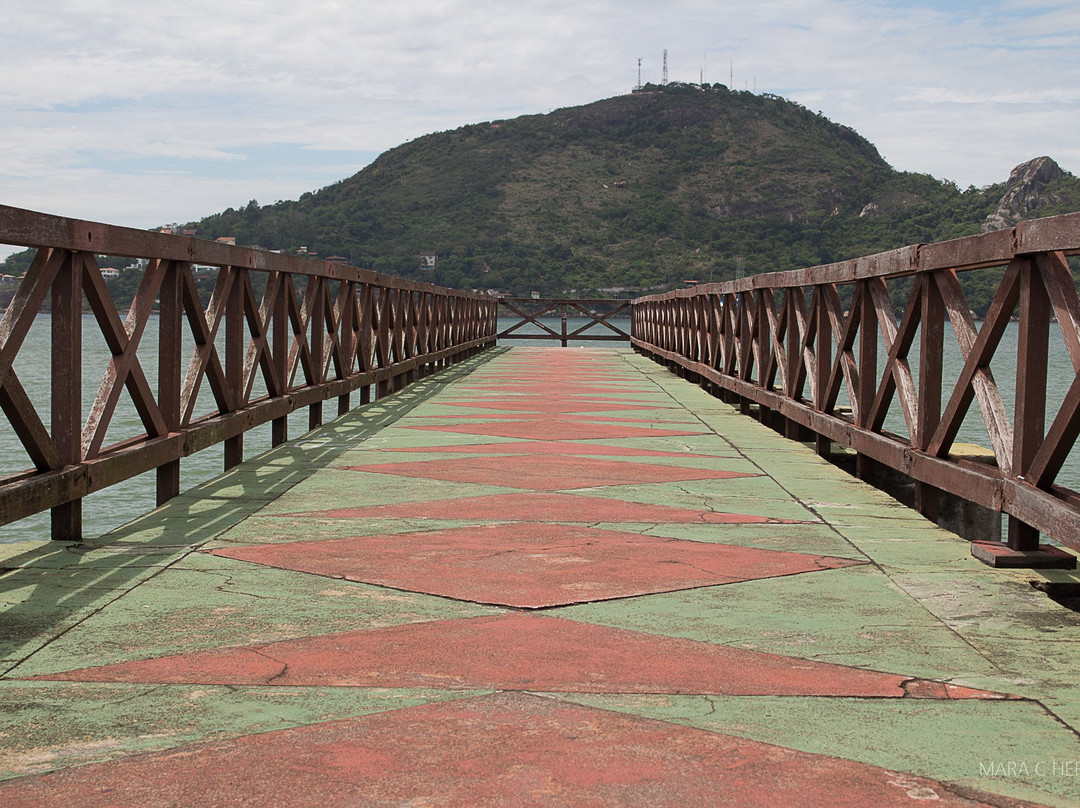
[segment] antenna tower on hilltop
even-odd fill
[[[663,49],[663,58],[662,79],[661,84],[667,86],[669,78],[668,69],[668,53],[667,49]]]
[[[643,85],[642,86],[641,73],[642,57],[638,57],[637,62],[638,70],[636,90],[641,90]]]

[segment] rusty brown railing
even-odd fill
[[[35,468],[0,479],[0,525],[50,509],[53,539],[80,539],[82,529],[81,500],[89,494],[156,468],[159,504],[179,493],[179,459],[222,442],[227,469],[242,461],[244,432],[271,421],[272,445],[286,441],[288,413],[307,406],[311,428],[322,423],[322,402],[336,397],[339,415],[350,409],[352,393],[358,390],[360,404],[393,392],[417,378],[495,344],[497,304],[487,297],[389,277],[349,266],[218,243],[74,220],[0,205],[0,243],[34,248],[36,253],[0,323],[0,406]],[[51,310],[51,351],[52,389],[48,424],[37,413],[13,366],[32,324],[48,300]],[[84,306],[88,308],[112,354],[89,413],[82,412],[82,347]],[[101,254],[149,261],[125,319],[112,301],[96,256]],[[105,434],[125,392],[136,409],[146,434],[109,444]],[[136,350],[153,317],[158,329],[157,390],[152,390]],[[193,272],[193,265],[217,268],[213,289],[204,305]],[[185,322],[195,342],[185,371],[181,347]],[[210,396],[215,404],[209,414],[198,415]]]
[[[572,340],[629,342],[630,334],[610,321],[620,316],[628,317],[631,307],[631,300],[603,298],[591,299],[542,298],[499,298],[499,303],[503,316],[519,318],[515,322],[498,332],[498,340],[559,340],[563,348]],[[568,315],[589,320],[584,325],[568,331]],[[542,319],[560,317],[561,327],[558,332],[545,323]],[[520,331],[533,325],[535,331]]]
[[[634,300],[631,344],[638,350],[693,376],[748,409],[755,402],[763,419],[779,417],[789,438],[808,428],[824,454],[833,441],[857,451],[860,472],[879,462],[914,479],[916,506],[933,519],[941,491],[1009,516],[1007,543],[1011,551],[1037,552],[1040,533],[1080,550],[1080,494],[1055,481],[1080,432],[1080,304],[1067,257],[1080,253],[1080,213],[1021,223],[1013,229],[947,242],[915,246],[831,265],[759,275]],[[1010,318],[1018,318],[1015,404],[1008,408],[989,368]],[[1055,319],[1075,374],[1056,412],[1047,413],[1047,356]],[[956,434],[973,401],[977,402],[993,457],[992,464],[972,462],[952,454]],[[990,272],[993,267],[1001,277],[981,327],[976,326],[963,290],[964,273]],[[945,381],[941,367],[948,323],[963,361],[955,383]],[[887,432],[883,425],[894,398],[898,401],[908,436]],[[899,320],[890,297],[898,282],[911,285]],[[843,389],[851,407],[839,401]]]

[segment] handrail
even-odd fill
[[[630,334],[610,322],[611,318],[621,315],[628,316],[631,308],[631,300],[606,298],[584,299],[554,298],[515,298],[501,297],[499,301],[500,309],[507,309],[507,316],[517,316],[519,320],[498,333],[498,339],[560,340],[562,347],[567,347],[568,340],[573,339],[589,341],[612,341],[629,342]],[[572,331],[567,331],[567,318],[570,311],[590,321]],[[557,332],[545,323],[540,318],[559,316],[561,320],[561,330]],[[540,332],[519,332],[519,329],[529,325],[537,327]],[[608,330],[590,334],[591,329],[599,328]]]
[[[1009,516],[1008,547],[1015,551],[1036,551],[1040,533],[1080,550],[1080,493],[1056,484],[1057,475],[1080,434],[1080,302],[1067,256],[1080,254],[1080,213],[1020,223],[1011,229],[940,243],[915,245],[881,254],[801,270],[770,273],[639,298],[633,303],[632,346],[738,397],[745,410],[755,401],[763,418],[778,412],[790,437],[802,427],[815,433],[822,453],[832,441],[857,451],[861,468],[876,460],[916,481],[916,506],[933,518],[940,490]],[[1003,401],[989,364],[1015,312],[1019,337],[1015,404],[1010,410]],[[1046,413],[1049,336],[1055,319],[1076,375],[1056,412]],[[990,466],[950,455],[957,432],[973,401],[977,402],[996,463]],[[962,287],[960,273],[985,271],[993,266],[1004,270],[981,328],[977,328]],[[941,366],[948,322],[964,363],[955,384],[947,390]],[[895,397],[904,418],[908,437],[887,432],[883,423]],[[899,320],[887,282],[903,279],[911,285]],[[837,405],[842,388],[847,393],[851,411]],[[879,337],[887,354],[878,361]],[[918,358],[917,375],[908,360]]]
[[[337,397],[339,415],[350,410],[352,392],[359,390],[361,404],[389,394],[435,370],[495,344],[497,304],[488,297],[392,277],[341,264],[0,206],[0,243],[30,247],[37,251],[0,323],[0,407],[36,468],[0,479],[0,525],[51,509],[53,538],[76,540],[82,537],[81,498],[133,476],[156,469],[158,504],[179,493],[179,459],[209,446],[223,442],[226,470],[243,460],[243,434],[270,421],[273,446],[286,440],[288,413],[307,406],[311,428],[322,423],[322,401]],[[13,366],[34,319],[51,298],[52,405],[48,423],[37,413]],[[82,312],[87,305],[112,355],[89,413],[82,413]],[[149,261],[125,319],[116,310],[97,260],[98,254]],[[105,438],[117,405],[126,391],[147,432],[110,444]],[[158,326],[157,391],[152,390],[136,351],[154,313]],[[195,264],[217,268],[215,286],[207,304],[200,297],[193,270]],[[196,345],[185,370],[181,349],[185,320]],[[214,399],[214,411],[199,417],[200,397]],[[260,377],[267,394],[253,395]]]

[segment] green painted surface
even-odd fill
[[[662,525],[639,526],[640,531],[649,535],[750,547],[864,560],[867,558],[829,526],[815,523],[791,524],[762,523],[756,524]]]
[[[817,515],[801,504],[783,495],[775,483],[767,478],[754,479],[702,480],[644,485],[620,485],[617,491],[611,488],[599,488],[592,491],[593,495],[649,504],[667,505],[698,510],[709,510],[725,513],[741,513],[777,519],[819,522]],[[733,489],[741,484],[742,493],[733,493]]]
[[[302,540],[337,539],[355,536],[404,533],[463,526],[477,523],[458,520],[438,520],[419,517],[411,519],[383,518],[340,518],[334,519],[316,516],[254,516],[203,546],[209,550],[238,545],[279,543]]]
[[[1017,694],[1023,701],[947,701],[811,697],[680,697],[562,694],[558,698],[870,764],[985,791],[1056,805],[1080,804],[1080,618],[1032,588],[1031,581],[1080,582],[1080,573],[992,570],[971,559],[968,544],[815,455],[810,446],[791,442],[629,350],[593,354],[614,380],[608,397],[651,409],[582,413],[580,417],[626,425],[689,428],[692,435],[585,440],[578,443],[708,455],[704,458],[602,457],[613,462],[719,469],[755,475],[739,479],[600,486],[576,492],[630,502],[793,520],[794,524],[716,524],[596,523],[596,527],[628,533],[859,560],[860,566],[547,610],[554,615],[607,626]],[[426,531],[478,524],[454,518],[453,499],[519,491],[509,474],[504,485],[478,485],[347,470],[347,466],[439,460],[451,464],[471,455],[440,451],[438,447],[521,443],[522,439],[410,429],[455,422],[446,416],[483,415],[510,422],[505,411],[446,405],[451,402],[524,398],[512,388],[484,390],[507,366],[528,364],[527,351],[496,351],[450,368],[250,461],[100,539],[82,544],[0,544],[0,778],[23,774],[469,695],[456,691],[86,684],[19,681],[15,678],[187,652],[414,623],[500,613],[500,609],[210,556],[203,551],[221,547]],[[448,499],[445,518],[325,518],[294,515],[323,510]],[[1013,763],[1016,774],[986,774],[979,767]],[[1056,761],[1073,762],[1072,777],[1045,771]]]
[[[611,602],[588,604],[557,610],[561,616],[623,628],[737,646],[743,648],[906,675],[963,681],[972,676],[992,677],[997,671],[986,659],[871,566],[861,566]]]
[[[515,488],[413,478],[390,474],[378,474],[337,469],[328,469],[296,486],[263,509],[262,514],[283,514],[368,505],[391,504],[421,500],[431,500],[515,492]]]
[[[778,697],[579,695],[553,697],[591,706],[655,718],[824,755],[835,756],[1051,805],[1076,805],[1076,778],[1068,775],[1080,757],[1080,739],[1035,702],[994,702]]]
[[[499,609],[291,571],[274,569],[204,554],[193,554],[126,594],[122,608],[105,609],[87,615],[78,632],[67,632],[36,652],[29,660],[9,672],[13,676],[32,676],[79,668],[214,648],[256,644],[320,634],[328,634],[414,622],[500,613]]]
[[[611,445],[648,450],[671,451],[699,454],[706,454],[718,457],[737,458],[743,457],[725,438],[712,432],[692,435],[669,437],[632,438],[619,440],[603,439],[588,442],[603,445]]]
[[[187,745],[193,742],[225,739],[476,695],[481,691],[454,691],[341,688],[229,687],[201,685],[147,685],[40,682],[0,682],[0,780],[9,778]]]

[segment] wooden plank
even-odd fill
[[[1080,371],[1078,371],[1047,433],[1027,470],[1026,479],[1030,484],[1042,489],[1048,489],[1053,483],[1065,462],[1080,433]]]
[[[734,375],[739,367],[738,340],[739,329],[738,324],[738,297],[733,293],[728,293],[724,299],[725,327],[724,354],[724,363],[723,370],[725,374]]]
[[[13,369],[13,363],[60,270],[70,258],[69,254],[60,250],[40,249],[34,256],[22,282],[0,321],[0,406],[36,468],[41,471],[62,466],[65,462],[35,407]]]
[[[234,412],[245,408],[245,386],[244,363],[246,348],[244,337],[244,323],[245,319],[243,287],[246,273],[243,269],[233,267],[232,272],[234,276],[230,286],[223,313],[225,329],[225,390],[227,407],[223,412]],[[223,469],[227,471],[242,462],[244,457],[243,433],[228,437],[224,442],[224,458]]]
[[[316,378],[307,333],[312,297],[306,294],[301,305],[292,276],[287,276],[285,282],[288,318],[292,328],[292,335],[288,363],[288,371],[285,378],[285,389],[294,389],[296,373],[302,368],[306,384],[314,384]]]
[[[16,435],[25,448],[32,462],[40,472],[61,467],[65,464],[62,456],[36,410],[34,402],[30,399],[17,376],[11,371],[0,390],[0,407],[7,417]]]
[[[17,291],[0,320],[0,385],[5,381],[32,325],[50,291],[58,271],[71,256],[61,251],[43,249],[36,253]]]
[[[195,344],[181,393],[182,424],[187,424],[192,420],[202,382],[205,377],[209,382],[219,410],[226,411],[229,409],[225,377],[215,343],[217,331],[221,323],[224,304],[233,280],[233,273],[225,271],[219,272],[211,298],[204,312],[191,272],[181,271],[183,307]]]
[[[913,439],[917,432],[916,395],[914,381],[907,359],[907,354],[914,338],[922,308],[918,303],[922,281],[918,278],[914,283],[903,318],[898,326],[886,286],[882,280],[876,278],[869,286],[876,310],[877,319],[887,353],[886,361],[868,418],[868,426],[873,431],[880,431],[882,427],[894,394],[898,396],[901,409],[909,434]]]
[[[917,430],[911,443],[918,449],[924,452],[940,421],[943,386],[944,326],[945,310],[937,280],[939,272],[926,275],[922,286],[920,323],[919,376],[917,415]],[[937,480],[929,481],[916,480],[915,489],[915,509],[932,520],[938,519],[940,502]]]
[[[1035,255],[1036,264],[1042,276],[1043,282],[1049,294],[1054,313],[1075,371],[1080,372],[1080,301],[1073,276],[1063,253],[1059,252]]]
[[[378,291],[378,304],[377,309],[378,313],[376,339],[376,361],[378,367],[383,368],[391,365],[392,347],[391,343],[393,324],[393,311],[391,298],[388,289],[381,287]]]
[[[280,274],[273,274],[268,282],[264,295],[264,304],[272,319],[270,330],[272,334],[272,359],[270,363],[272,371],[267,381],[268,393],[272,398],[286,395],[288,385],[290,340],[289,333],[288,303],[286,285],[287,276]],[[272,420],[271,435],[272,446],[277,446],[288,440],[288,420],[286,415],[279,415]]]
[[[859,313],[859,339],[858,380],[856,397],[857,405],[853,401],[853,410],[856,423],[862,427],[868,427],[869,415],[876,390],[878,358],[878,310],[874,304],[868,283],[864,281],[858,284],[852,308],[853,314],[857,302]]]
[[[767,301],[762,290],[754,293],[754,294],[754,327],[753,331],[755,363],[757,368],[757,380],[759,385],[766,388],[771,387],[772,361],[774,354],[771,347]]]
[[[856,420],[858,420],[858,406],[859,370],[854,354],[854,346],[860,322],[861,312],[858,287],[848,316],[845,320],[836,286],[826,286],[824,300],[833,340],[837,344],[825,391],[823,411],[832,412],[835,408],[841,387],[841,380],[845,384]]]
[[[791,385],[786,395],[795,400],[803,399],[805,385],[812,372],[805,360],[805,352],[811,326],[811,313],[808,309],[803,289],[799,286],[787,290],[786,295],[791,297],[791,307],[789,317],[792,321],[789,326],[788,341],[789,381]]]
[[[167,262],[154,262],[144,274],[125,321],[121,323],[100,271],[93,259],[84,258],[83,285],[99,328],[112,353],[82,432],[83,455],[90,460],[99,453],[116,407],[125,388],[129,393],[148,435],[156,437],[166,434],[168,429],[138,358],[137,350],[159,291]],[[159,346],[159,351],[168,350],[170,346]]]
[[[941,412],[945,309],[935,274],[926,278],[921,295],[919,384],[917,398],[917,427],[912,441],[919,449],[925,451],[940,420]]]
[[[1014,476],[1023,480],[1044,439],[1050,305],[1050,299],[1034,262],[1026,261],[1020,272],[1019,328],[1017,350],[1016,399],[1014,409],[1013,451],[1014,459]],[[1036,550],[1039,542],[1038,530],[1030,524],[1013,517],[1009,522],[1008,543],[1011,550]]]
[[[989,364],[1005,331],[1019,295],[1019,275],[1022,261],[1013,261],[1004,275],[985,318],[982,330],[977,333],[954,273],[944,276],[940,284],[964,363],[939,425],[926,448],[928,452],[937,456],[945,456],[961,426],[973,396],[978,398],[984,424],[999,467],[1008,475],[1013,467],[1012,429]]]
[[[1015,229],[1016,253],[1021,254],[1060,252],[1067,254],[1076,254],[1080,243],[1080,213],[1072,213],[1058,216],[1019,222]]]
[[[779,376],[781,389],[786,389],[786,357],[784,347],[784,336],[781,330],[781,322],[787,323],[782,312],[778,312],[774,290],[765,289],[760,291],[761,306],[766,316],[760,320],[763,333],[759,338],[768,346],[763,361],[764,369],[762,386],[769,389],[774,387]]]
[[[276,277],[268,279],[262,302],[257,302],[251,278],[249,274],[241,280],[243,305],[250,337],[244,360],[244,379],[243,400],[250,401],[260,369],[269,393],[276,388],[272,383],[273,367],[270,357],[268,324],[269,308],[268,292],[272,296],[271,285],[275,283]]]
[[[82,387],[82,255],[70,252],[56,274],[51,287],[51,343],[52,365],[51,396],[51,437],[64,466],[78,465],[82,459],[81,427]],[[51,537],[55,540],[80,541],[82,536],[81,498],[55,504],[51,510]]]
[[[1013,518],[1023,524],[1029,525],[1033,532],[1045,534],[1073,549],[1080,550],[1080,508],[1052,494],[1021,481],[1006,479],[1003,484],[1005,499],[1003,509]]]
[[[373,312],[372,287],[368,284],[361,284],[357,299],[356,327],[357,331],[356,346],[357,364],[360,372],[366,372],[374,368],[374,332],[372,328]],[[439,327],[439,347],[443,347],[445,336],[445,327]]]
[[[158,405],[168,435],[174,435],[180,431],[181,421],[182,356],[181,352],[183,319],[182,302],[181,271],[175,262],[164,262],[163,276],[159,288],[158,375]],[[179,458],[168,461],[156,467],[156,504],[160,506],[180,493],[181,473]]]

